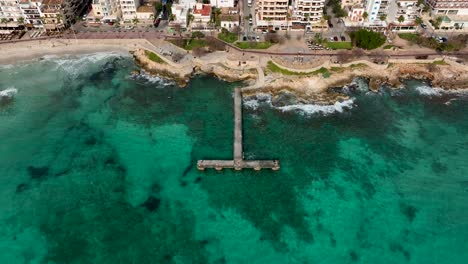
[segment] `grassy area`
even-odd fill
[[[270,60],[267,65],[267,70],[271,72],[278,73],[285,75],[305,76],[313,75],[317,75],[321,74],[324,78],[327,78],[331,76],[331,72],[327,69],[323,67],[315,71],[309,72],[296,72],[285,69],[278,66]],[[340,68],[338,67],[333,67],[336,68]]]
[[[399,33],[398,36],[402,39],[413,42],[417,40],[419,37],[419,35],[414,33]]]
[[[432,64],[439,65],[448,65],[448,63],[447,63],[443,60],[436,60],[432,62]]]
[[[329,42],[325,43],[325,46],[333,50],[341,49],[345,49],[349,50],[352,49],[352,43],[350,42]]]
[[[223,33],[218,34],[218,38],[224,41],[229,43],[233,43],[238,40],[238,34],[230,32],[226,30],[224,31],[221,32]]]
[[[193,39],[174,40],[170,40],[170,42],[186,50],[191,50],[195,48],[201,47],[205,47],[207,44],[205,40],[204,39],[200,39],[192,38]]]
[[[382,48],[385,49],[391,49],[396,46],[390,44],[388,45],[386,45]]]
[[[238,42],[234,45],[242,49],[266,49],[272,46],[273,44],[269,42]]]
[[[145,51],[145,55],[152,61],[156,62],[157,63],[164,64],[167,63],[156,54],[150,51]]]

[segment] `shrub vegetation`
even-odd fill
[[[381,46],[385,43],[386,39],[384,35],[380,33],[371,31],[369,30],[361,29],[357,31],[352,33],[351,32],[351,37],[356,46],[363,49],[370,50],[375,49]]]

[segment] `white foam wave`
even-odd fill
[[[122,53],[114,52],[97,52],[97,53],[77,55],[59,55],[61,56],[53,55],[47,55],[41,58],[43,59],[41,60],[50,61],[57,65],[56,70],[62,70],[71,75],[76,77],[80,73],[85,71],[89,68],[90,64],[96,64],[101,62],[105,62],[107,59],[123,55]]]
[[[425,85],[421,85],[423,86],[419,86],[415,87],[415,89],[420,95],[429,96],[440,96],[444,91],[444,90],[439,88],[435,88]]]
[[[296,111],[302,114],[307,115],[317,114],[318,113],[326,115],[331,114],[336,112],[341,113],[347,109],[351,109],[354,103],[354,99],[350,99],[340,102],[336,102],[332,105],[305,104],[287,105],[288,106],[276,107],[277,108],[284,112],[292,111]]]
[[[18,92],[16,88],[8,88],[4,90],[0,90],[0,98],[5,97],[10,98],[14,96]]]
[[[164,87],[169,86],[174,84],[174,82],[172,81],[159,76],[149,74],[149,73],[141,69],[140,74],[134,74],[133,73],[132,78],[137,78],[142,79],[150,83],[160,85],[157,87]]]
[[[259,106],[263,103],[275,109],[280,110],[283,112],[287,112],[294,111],[304,115],[321,114],[326,115],[331,114],[337,112],[341,113],[347,109],[351,109],[354,104],[354,99],[350,99],[343,101],[338,101],[333,104],[329,105],[309,104],[298,104],[282,106],[275,106],[272,104],[271,95],[269,94],[259,94],[254,97],[249,98],[245,99],[243,105],[247,108],[257,110]]]

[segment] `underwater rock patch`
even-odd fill
[[[151,196],[141,205],[144,207],[151,212],[152,212],[158,209],[160,205],[161,200],[153,196]]]
[[[34,179],[40,180],[48,176],[49,172],[49,168],[47,167],[40,167],[28,166],[27,171],[31,178]]]

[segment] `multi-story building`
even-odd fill
[[[427,4],[431,7],[431,14],[440,16],[441,15],[453,15],[464,16],[468,15],[468,0],[425,0]]]
[[[92,5],[93,14],[95,18],[99,18],[104,22],[117,20],[121,15],[120,9],[119,0],[93,0]]]
[[[177,27],[186,28],[188,24],[187,22],[187,18],[190,10],[197,4],[197,0],[179,0],[178,2],[174,2],[171,7],[171,14],[173,15],[173,19],[174,20],[170,21],[169,26],[173,28],[177,26]]]
[[[291,14],[288,7],[288,0],[257,0],[257,6],[256,21],[257,29],[265,29],[272,28],[276,30],[287,30],[290,26],[290,22]]]
[[[19,5],[19,1],[17,0],[1,0],[0,3],[0,19],[4,18],[11,22],[18,21],[19,18],[24,16]],[[17,26],[17,23],[10,23],[10,26],[15,27]]]
[[[41,13],[43,14],[43,18],[44,28],[48,31],[55,31],[64,29],[65,25],[63,17],[64,1],[66,0],[43,0],[41,7]]]
[[[387,21],[392,22],[398,22],[399,17],[403,17],[404,21],[400,24],[409,24],[414,23],[415,20],[420,14],[421,9],[418,5],[418,0],[396,0],[398,1],[393,1],[389,3],[388,13],[387,17]]]
[[[120,5],[122,13],[122,18],[127,21],[136,18],[137,14],[136,15],[137,10],[140,5],[140,0],[120,0]]]
[[[367,19],[369,23],[379,22],[381,16],[386,14],[387,13],[388,5],[389,1],[393,1],[391,0],[365,0],[364,3],[368,17]]]
[[[41,10],[42,0],[20,0],[19,3],[20,8],[22,12],[24,20],[24,24],[25,24],[27,28],[43,28],[42,18],[41,17],[42,15]]]
[[[309,29],[315,24],[320,23],[323,15],[323,11],[325,0],[294,0],[292,4],[293,8],[292,23],[292,28],[297,29],[297,28],[302,29]]]
[[[192,12],[193,18],[193,23],[192,28],[203,29],[207,27],[211,19],[211,12],[212,8],[210,4],[205,4],[197,3],[193,9],[193,14]]]

